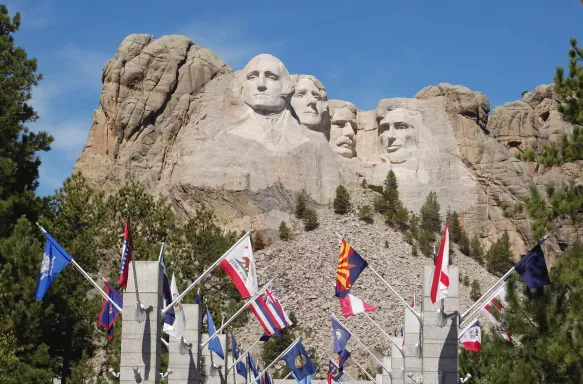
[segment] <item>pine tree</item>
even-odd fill
[[[370,205],[364,205],[359,208],[359,219],[366,222],[370,224],[373,222],[373,211]]]
[[[459,244],[461,236],[462,230],[461,225],[459,220],[459,216],[455,210],[450,216],[449,214],[449,229],[450,237],[451,241],[457,244]]]
[[[409,215],[409,223],[410,231],[414,239],[419,239],[419,217],[420,216],[416,215],[412,210]]]
[[[279,235],[280,239],[286,241],[290,239],[291,237],[291,232],[285,221],[282,221],[279,227]]]
[[[252,238],[252,245],[253,251],[258,251],[263,249],[267,246],[261,234],[261,232],[257,231]]]
[[[436,233],[440,232],[441,226],[440,205],[437,199],[437,195],[435,192],[431,191],[428,195],[425,202],[420,211],[421,219],[421,223],[420,225],[423,230],[431,232]]]
[[[307,206],[305,197],[303,195],[299,195],[297,198],[295,215],[296,213],[296,218],[301,219],[305,218],[304,217]]]
[[[34,222],[47,201],[34,196],[38,184],[40,159],[37,153],[41,151],[48,151],[53,138],[43,131],[35,133],[30,131],[24,124],[38,120],[38,116],[30,104],[32,87],[37,85],[43,75],[37,73],[37,62],[35,58],[29,59],[24,48],[14,46],[14,33],[20,28],[20,16],[18,12],[10,19],[6,5],[0,4],[0,152],[0,218],[0,238],[9,236],[16,221],[24,214]]]
[[[307,208],[304,213],[304,229],[307,231],[311,231],[317,228],[319,225],[318,219],[316,211],[310,208]]]
[[[465,231],[461,231],[460,239],[458,243],[460,252],[465,255],[468,256],[470,255],[470,250],[471,252],[470,245],[470,241]]]
[[[351,206],[350,199],[350,195],[344,186],[340,185],[336,190],[336,196],[334,200],[333,205],[335,213],[340,214],[345,214],[349,212]]]
[[[470,298],[475,301],[476,301],[482,296],[481,289],[479,282],[477,280],[473,280],[471,285]]]
[[[568,53],[569,57],[569,75],[565,77],[564,67],[556,67],[556,74],[554,80],[556,92],[563,98],[563,102],[559,103],[558,109],[562,116],[565,120],[579,126],[583,126],[583,66],[579,64],[583,59],[583,49],[578,47],[576,38],[571,38],[570,42],[571,48]]]
[[[507,232],[504,232],[503,234],[497,242],[491,246],[487,253],[486,258],[488,262],[487,269],[492,273],[499,275],[506,273],[514,264],[511,257],[510,248],[509,237]]]
[[[475,234],[472,238],[470,246],[470,257],[479,262],[479,263],[483,263],[483,259],[484,255],[482,246],[479,239]]]
[[[433,257],[433,251],[432,244],[434,240],[434,235],[431,233],[425,230],[421,230],[419,239],[419,243],[420,249],[423,255],[430,257]]]

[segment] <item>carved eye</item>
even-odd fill
[[[249,80],[253,80],[257,78],[258,77],[257,74],[253,73],[252,73],[248,75],[247,78]]]
[[[298,93],[297,93],[293,96],[297,98],[302,98],[304,97],[304,93],[302,92]]]
[[[318,101],[321,101],[322,98],[321,97],[318,93],[314,93],[312,94],[314,98]]]
[[[395,129],[399,130],[404,129],[410,128],[409,124],[405,122],[399,122],[394,124]]]

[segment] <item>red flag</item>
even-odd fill
[[[376,311],[376,307],[368,303],[353,295],[349,294],[343,298],[339,298],[339,300],[342,312],[345,318],[361,313],[370,312]]]
[[[430,296],[433,304],[439,300],[447,297],[449,282],[449,275],[448,271],[449,267],[449,223],[446,222],[444,233],[438,253],[435,262]]]
[[[120,270],[120,279],[119,281],[121,288],[126,289],[127,285],[129,270],[129,264],[132,260],[133,256],[133,243],[130,228],[130,218],[126,218],[124,233],[124,240],[122,252],[122,256]]]

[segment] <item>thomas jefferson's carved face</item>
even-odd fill
[[[415,128],[416,130],[415,121],[416,119],[412,116],[411,112],[402,108],[396,108],[395,110],[389,111],[385,117],[379,122],[379,135],[384,149],[386,150],[387,156],[391,163],[396,164],[404,163],[408,158],[411,151],[415,150],[417,146]]]
[[[301,124],[309,128],[312,128],[320,124],[322,116],[324,105],[323,99],[320,91],[313,81],[308,78],[302,78],[296,83],[294,95],[292,96],[291,105],[295,112]]]
[[[343,108],[336,109],[331,119],[330,139],[330,143],[334,151],[339,155],[346,158],[351,158],[355,156],[355,147],[354,136],[356,132],[356,115],[346,107],[341,107]]]
[[[243,70],[244,77],[243,86],[243,94],[245,103],[258,112],[280,112],[286,107],[286,100],[285,95],[290,85],[290,79],[289,74],[282,62],[278,59],[271,55],[266,54],[262,54],[255,57],[247,64]]]

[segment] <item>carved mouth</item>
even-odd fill
[[[386,148],[387,152],[391,153],[394,152],[395,152],[402,148],[403,147],[396,145],[394,145]]]

